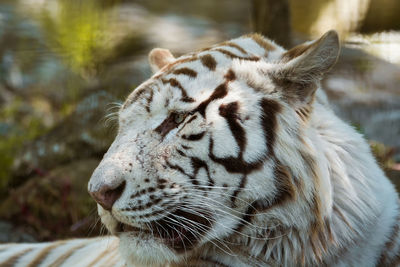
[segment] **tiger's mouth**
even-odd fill
[[[136,227],[119,222],[117,232],[120,233],[139,233],[149,235],[156,239],[160,240],[164,244],[178,252],[183,252],[194,248],[198,242],[210,229],[213,221],[209,215],[209,212],[201,211],[185,211],[181,209],[178,209],[161,219],[148,223],[148,228],[146,229]]]

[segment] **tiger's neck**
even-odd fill
[[[375,262],[381,253],[375,247],[384,245],[385,239],[381,237],[391,231],[395,222],[395,216],[391,215],[391,209],[397,209],[397,199],[393,191],[393,187],[387,180],[372,156],[367,145],[361,136],[350,127],[337,118],[329,109],[317,103],[314,112],[318,112],[318,118],[310,118],[311,135],[306,137],[309,143],[307,148],[301,154],[304,158],[305,168],[319,168],[319,170],[305,170],[304,173],[313,173],[317,176],[309,179],[320,179],[316,182],[321,188],[298,189],[295,198],[269,210],[268,214],[279,214],[275,217],[266,215],[266,210],[257,210],[251,222],[256,227],[249,227],[239,234],[235,234],[227,238],[227,242],[219,247],[209,246],[206,254],[215,254],[220,255],[219,261],[229,266],[276,266],[320,266],[324,265],[333,266],[340,263],[350,263],[356,257],[366,257],[365,262]],[[316,194],[326,185],[330,186],[330,191],[323,194]],[[361,250],[370,255],[359,255],[353,252]],[[229,255],[240,255],[235,258]]]

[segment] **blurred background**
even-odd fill
[[[116,122],[112,114],[118,110],[118,106],[131,91],[151,74],[146,55],[154,47],[169,48],[175,56],[253,31],[259,31],[287,48],[309,39],[318,37],[331,28],[340,32],[343,47],[339,62],[322,83],[337,113],[367,137],[382,167],[396,185],[400,185],[400,36],[400,0],[248,0],[205,0],[199,1],[169,0],[0,0],[0,242],[28,242],[70,237],[99,235],[101,231],[95,205],[86,191],[88,179],[115,136]]]

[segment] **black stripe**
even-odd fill
[[[152,89],[150,92],[150,95],[148,99],[147,100],[146,110],[149,114],[150,112],[150,106],[153,99],[153,98],[154,93]]]
[[[180,68],[173,71],[173,74],[178,75],[186,75],[194,78],[197,77],[197,72],[189,68],[185,67],[184,68]]]
[[[170,100],[168,97],[166,98],[165,99],[164,107],[167,108],[169,106]]]
[[[34,249],[32,248],[28,248],[21,251],[16,254],[13,255],[5,260],[6,261],[0,262],[1,267],[13,267],[18,260],[22,257]]]
[[[150,187],[146,189],[142,189],[141,191],[136,192],[136,193],[131,195],[130,198],[133,199],[138,197],[144,194],[147,194],[149,191],[150,193],[155,191],[155,188],[154,187]]]
[[[47,257],[53,250],[54,249],[61,245],[62,245],[66,242],[61,241],[53,243],[42,249],[41,250],[35,257],[26,267],[32,267],[39,266]]]
[[[190,123],[197,118],[197,115],[195,115],[191,117],[188,121],[183,124],[183,127],[182,125],[178,131],[179,134],[186,126],[186,125]]]
[[[213,56],[209,54],[207,54],[200,57],[200,59],[202,64],[210,70],[213,71],[217,68],[216,67],[217,63]]]
[[[190,123],[196,119],[197,119],[197,115],[192,116],[188,121],[187,121],[185,125]]]
[[[235,207],[236,207],[235,203],[237,196],[240,192],[246,185],[247,181],[247,176],[245,175],[243,175],[240,183],[238,187],[233,193],[231,197],[231,201],[233,209]]]
[[[219,158],[213,154],[214,141],[212,137],[210,137],[209,148],[209,155],[210,159],[219,164],[224,166],[227,171],[231,173],[237,173],[248,174],[255,170],[257,170],[261,168],[263,163],[263,158],[260,159],[254,162],[250,163],[245,162],[242,158],[238,157],[239,158],[231,157]]]
[[[122,107],[122,109],[124,109],[131,105],[138,100],[141,95],[147,90],[147,87],[142,87],[144,88],[137,89],[135,90],[135,94],[130,98],[127,99],[127,100]]]
[[[183,139],[190,141],[197,141],[202,139],[206,132],[204,131],[202,132],[197,134],[183,135],[182,136]]]
[[[227,70],[229,71],[224,75],[224,78],[228,81],[232,81],[236,79],[236,75],[234,71],[231,69]]]
[[[201,168],[204,168],[206,171],[208,179],[208,186],[214,186],[215,182],[211,177],[208,166],[206,162],[198,158],[194,157],[192,157],[191,160],[191,164],[194,170],[194,176],[197,176],[198,173]],[[211,188],[208,189],[211,190]]]
[[[242,173],[243,175],[241,182],[238,187],[231,196],[232,206],[234,206],[235,199],[247,182],[247,175],[253,171],[261,168],[265,159],[269,157],[274,157],[273,146],[274,146],[276,126],[277,114],[281,109],[280,105],[276,101],[264,98],[260,101],[260,105],[263,111],[261,124],[264,130],[264,136],[266,140],[267,152],[255,162],[249,163],[243,160],[243,152],[247,143],[246,135],[245,131],[238,121],[238,110],[239,106],[237,102],[233,102],[225,105],[221,105],[219,109],[220,115],[226,119],[230,129],[240,149],[238,157],[234,157],[218,158],[213,154],[214,140],[211,135],[209,143],[209,155],[210,159],[219,164],[223,165],[228,172],[235,173]],[[276,187],[283,189],[278,193],[283,195],[278,197],[278,199],[293,197],[294,193],[291,181],[288,182],[287,179]],[[243,219],[245,220],[250,220],[252,215],[256,210],[256,208],[266,208],[263,202],[268,200],[258,200],[249,206]],[[274,175],[277,176],[284,172],[281,172]]]
[[[164,199],[160,198],[152,199],[152,200],[143,205],[138,205],[128,207],[130,208],[125,208],[121,210],[124,211],[141,211],[150,208],[151,206],[156,205],[162,201]],[[140,204],[139,200],[138,203]]]
[[[186,154],[182,151],[178,149],[176,151],[182,156],[186,157]]]
[[[179,124],[175,122],[175,113],[171,113],[155,130],[157,132],[163,137],[164,137],[172,130],[176,128]]]
[[[261,212],[265,212],[271,208],[275,206],[284,204],[286,201],[295,199],[296,191],[293,185],[292,180],[293,180],[289,171],[277,161],[277,163],[274,169],[274,181],[277,192],[273,198],[274,199],[265,198],[259,199],[251,203],[247,208],[245,214],[242,219],[238,224],[235,229],[237,231],[241,231],[245,224],[245,222],[250,223],[252,218],[256,213]]]
[[[71,248],[67,251],[65,252],[49,265],[49,267],[58,267],[62,265],[67,259],[77,251],[89,244],[87,244],[86,242],[83,244],[81,244],[77,246]]]
[[[294,187],[292,174],[291,173],[288,167],[282,165],[279,160],[275,159],[276,163],[274,170],[274,180],[275,186],[278,190],[277,194],[275,195],[273,203],[270,205],[280,205],[290,200],[291,200],[295,199],[296,195],[296,188]]]
[[[247,208],[244,215],[243,214],[242,220],[240,220],[234,230],[234,232],[239,232],[242,230],[246,223],[250,223],[251,220],[255,213],[256,213],[265,209],[269,206],[268,203],[268,199],[260,199],[253,201]]]
[[[217,99],[220,99],[226,96],[228,92],[226,83],[223,83],[216,88],[208,99],[204,100],[194,111],[195,112],[199,112],[204,118],[205,116],[205,111],[208,105],[213,101]]]
[[[186,91],[180,83],[175,78],[171,78],[167,80],[166,79],[162,79],[163,84],[167,84],[168,83],[172,86],[180,89],[182,96],[180,100],[184,102],[188,102],[190,103],[196,101],[193,98],[188,96]]]
[[[227,46],[235,48],[239,51],[244,54],[248,54],[246,50],[237,44],[232,42],[224,42],[219,45],[221,46]]]
[[[245,57],[239,56],[227,50],[221,48],[217,48],[212,50],[213,51],[217,51],[233,59],[237,59],[253,61],[258,61],[259,59],[259,57],[251,56],[253,57]]]
[[[193,113],[198,112],[205,118],[205,111],[208,105],[213,101],[217,99],[221,99],[225,97],[227,95],[228,91],[227,85],[228,83],[236,78],[235,74],[230,68],[227,73],[223,76],[226,80],[226,82],[217,86],[209,98],[203,101],[196,109],[192,111]]]
[[[171,204],[175,201],[173,199],[169,199],[161,204],[160,206],[159,204],[160,209],[161,207],[164,209],[162,209],[148,213],[143,214],[136,216],[140,219],[152,217],[154,216],[164,214],[162,215],[167,215],[176,210],[176,207],[174,205],[170,206],[168,205]]]
[[[198,184],[199,186],[199,183],[194,175],[190,175],[185,172],[180,166],[172,164],[171,163],[167,161],[168,168],[169,166],[170,168],[178,171],[186,176],[190,178],[192,184],[197,186]]]
[[[271,99],[263,98],[260,103],[261,107],[263,111],[262,121],[262,125],[266,141],[267,142],[268,156],[273,156],[274,154],[273,148],[275,141],[275,133],[277,125],[277,121],[276,114],[280,112],[281,111],[281,107],[277,101]]]
[[[239,157],[242,158],[243,151],[246,145],[247,141],[245,131],[238,121],[239,117],[238,112],[239,106],[238,102],[232,102],[228,104],[222,104],[219,108],[219,114],[226,119],[229,127],[238,145],[240,150],[239,153]]]

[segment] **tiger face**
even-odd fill
[[[122,255],[129,260],[143,264],[154,265],[170,262],[178,262],[197,252],[206,246],[224,249],[226,240],[255,237],[276,224],[297,224],[306,226],[322,217],[325,209],[329,204],[329,190],[317,190],[311,174],[301,175],[309,171],[305,166],[310,163],[310,156],[301,149],[308,144],[301,130],[312,112],[316,89],[323,74],[335,63],[339,51],[337,35],[332,30],[316,41],[304,44],[287,51],[270,41],[258,35],[248,35],[175,59],[168,50],[154,49],[149,56],[150,62],[156,73],[132,92],[119,111],[119,128],[117,136],[91,178],[88,187],[90,193],[98,203],[98,209],[103,223],[111,233],[120,237],[120,247]],[[310,215],[303,212],[310,209]]]

